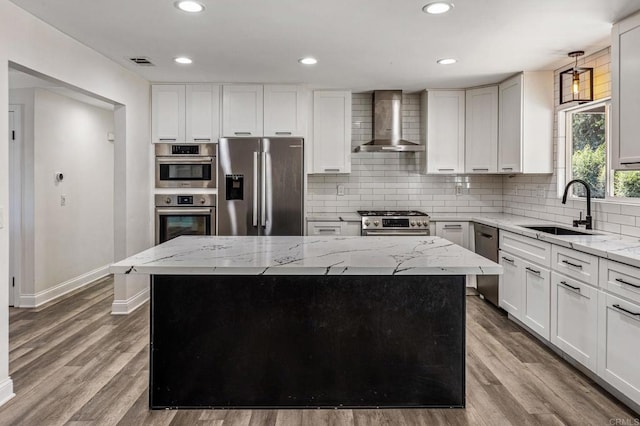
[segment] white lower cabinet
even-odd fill
[[[467,249],[470,249],[469,236],[469,222],[448,222],[440,221],[436,223],[434,235],[443,238]]]
[[[350,221],[307,221],[307,235],[310,236],[334,235],[353,236],[360,236],[361,225],[360,222]]]
[[[505,252],[499,251],[499,263],[503,268],[503,274],[499,276],[499,306],[514,317],[520,320],[522,319],[522,300],[523,296],[522,287],[522,279],[523,261],[517,257]]]
[[[640,352],[640,304],[630,302],[610,294],[600,291],[598,299],[599,310],[598,325],[598,341],[597,374],[603,379],[612,385],[636,403],[640,405],[640,369],[638,365],[638,356]]]
[[[530,328],[548,341],[550,336],[549,327],[550,320],[549,316],[550,298],[550,270],[529,262],[522,260],[522,281],[523,285],[522,292],[522,316],[521,321]]]
[[[551,278],[551,316],[550,339],[553,344],[592,371],[596,373],[598,302],[598,290],[591,286],[552,271]]]

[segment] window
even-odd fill
[[[610,169],[608,160],[609,146],[609,138],[608,125],[610,110],[610,101],[599,101],[570,111],[566,113],[567,145],[567,181],[574,179],[581,179],[590,184],[592,198],[622,200],[627,199],[640,202],[640,171],[615,171]],[[586,189],[581,185],[572,185],[572,195],[576,197],[586,197]]]

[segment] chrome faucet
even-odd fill
[[[572,184],[576,183],[580,183],[584,185],[586,189],[587,199],[587,212],[586,217],[583,221],[582,216],[582,212],[580,212],[580,218],[577,220],[573,220],[573,226],[577,227],[580,225],[585,225],[587,230],[592,230],[591,201],[591,192],[589,184],[585,181],[580,179],[574,179],[567,183],[564,192],[562,200],[562,204],[566,204],[567,197],[569,188]]]

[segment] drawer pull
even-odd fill
[[[327,172],[340,172],[341,169],[339,168],[325,168],[324,171]]]
[[[458,224],[456,225],[444,225],[444,228],[447,229],[461,229],[462,227],[463,226]]]
[[[564,263],[570,266],[577,268],[582,269],[582,265],[576,264],[573,263],[566,260],[562,260],[562,263]]]
[[[619,305],[617,304],[612,305],[612,307],[616,309],[624,312],[631,315],[640,317],[640,313],[635,313],[631,311],[627,310],[623,308]]]
[[[631,286],[635,288],[640,288],[640,286],[630,283],[622,279],[618,278],[616,278],[615,281],[626,285]]]
[[[526,271],[527,270],[538,275],[540,275],[541,272],[537,270],[535,270],[529,267],[526,267]]]
[[[564,286],[569,288],[578,292],[582,291],[581,290],[579,287],[575,287],[570,285],[565,281],[561,281],[560,284],[564,285]]]
[[[514,260],[503,256],[502,259],[508,262],[513,264],[514,262]]]

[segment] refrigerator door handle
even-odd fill
[[[252,223],[254,227],[258,227],[258,157],[259,153],[254,151],[253,172],[253,200],[252,219]]]
[[[267,181],[266,160],[267,152],[261,152],[261,196],[261,226],[266,227],[267,223],[266,222],[266,197]]]

